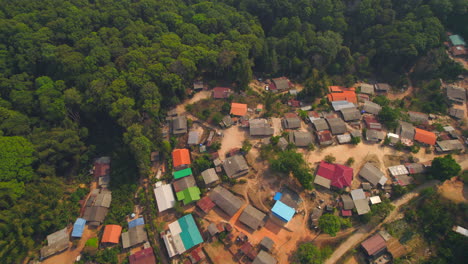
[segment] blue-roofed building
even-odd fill
[[[295,213],[295,209],[287,205],[280,201],[277,201],[273,207],[272,209],[272,213],[281,220],[285,222],[289,222],[291,220]]]
[[[71,236],[74,237],[81,238],[83,234],[86,222],[86,220],[82,218],[77,218],[77,219],[74,224],[73,229]]]
[[[280,192],[276,192],[276,193],[273,199],[276,201],[279,201],[282,197],[282,193]]]
[[[129,222],[128,223],[129,228],[132,228],[140,225],[144,225],[145,224],[144,220],[145,219],[141,217],[139,218],[138,218]]]

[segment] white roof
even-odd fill
[[[454,131],[455,129],[451,126],[447,126],[443,127],[446,132]]]
[[[174,245],[178,254],[181,254],[186,251],[185,247],[182,240],[180,236],[180,234],[176,234],[178,235],[172,235]]]
[[[467,237],[468,237],[468,230],[460,226],[454,226],[453,231],[454,231]]]
[[[378,183],[383,186],[386,182],[387,182],[388,178],[384,176],[382,177],[381,178]]]
[[[353,200],[357,200],[366,199],[365,193],[364,193],[363,189],[356,189],[351,191],[351,195]]]
[[[399,135],[392,133],[387,133],[387,137],[390,137],[399,138]]]
[[[159,212],[161,212],[174,207],[176,202],[173,191],[171,187],[171,185],[165,184],[167,185],[162,185],[154,189],[155,198],[158,206]]]
[[[177,255],[176,249],[175,248],[172,242],[172,236],[170,234],[166,234],[162,236],[168,253],[169,257],[173,257],[173,256]]]
[[[376,204],[381,203],[381,198],[378,196],[372,196],[374,197],[370,197],[370,200],[371,204]]]
[[[169,224],[169,229],[172,235],[174,236],[181,233],[182,231],[178,221],[175,221]]]
[[[330,189],[331,180],[330,180],[319,175],[316,175],[315,180],[314,178],[314,183],[322,186],[326,188]]]
[[[339,143],[346,143],[351,142],[351,135],[349,134],[344,134],[342,135],[337,135],[337,140],[338,138]]]
[[[360,200],[355,200],[354,202],[358,215],[366,214],[366,213],[370,212],[370,208],[367,199],[358,199]]]
[[[397,176],[410,174],[409,173],[407,169],[404,165],[398,165],[396,166],[392,166],[388,168],[392,176]]]
[[[332,103],[332,107],[333,107],[335,111],[340,111],[340,110],[348,108],[352,108],[356,107],[353,103],[346,101],[333,101]]]

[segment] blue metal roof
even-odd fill
[[[197,226],[191,214],[189,214],[179,219],[178,218],[178,222],[182,231],[180,234],[180,236],[184,245],[185,249],[187,250],[201,243],[203,243],[203,239]]]
[[[129,228],[132,228],[140,225],[144,225],[145,224],[144,220],[145,219],[141,217],[139,218],[138,218],[129,222],[128,223]]]
[[[280,200],[282,196],[282,193],[280,192],[276,192],[276,193],[273,199],[276,201]]]
[[[77,219],[74,224],[73,229],[71,236],[74,237],[82,237],[82,233],[83,234],[86,222],[86,220],[82,218],[77,218]]]
[[[273,214],[278,217],[285,222],[289,222],[291,220],[295,213],[295,209],[291,207],[287,206],[287,205],[280,201],[277,201],[273,207],[272,210]]]

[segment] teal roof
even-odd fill
[[[187,176],[192,175],[192,171],[191,168],[185,168],[187,169],[180,170],[173,173],[174,177],[174,179],[177,179],[182,178]]]
[[[281,201],[277,201],[273,207],[272,210],[273,214],[278,217],[285,222],[289,222],[291,220],[295,213],[295,209],[288,206],[282,202]]]
[[[462,37],[459,35],[453,35],[449,36],[449,38],[453,46],[457,46],[460,45],[465,46],[466,44]]]
[[[182,231],[180,234],[180,236],[184,245],[185,249],[187,250],[201,243],[203,243],[203,239],[197,226],[191,213],[177,220],[178,221]]]

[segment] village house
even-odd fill
[[[260,119],[253,119],[249,121],[249,126],[250,136],[272,136],[274,133],[274,129],[269,123],[266,119],[262,119],[258,118]]]
[[[320,131],[316,132],[317,138],[318,141],[320,146],[325,146],[332,145],[333,143],[333,137],[330,131],[326,130],[322,131]]]
[[[193,84],[193,90],[195,91],[199,91],[204,89],[204,85],[203,81],[197,80],[199,81],[194,81]]]
[[[172,123],[172,134],[177,135],[186,134],[187,132],[187,118],[184,116],[178,116],[173,119],[172,120],[171,125]]]
[[[366,133],[366,140],[368,141],[375,142],[379,142],[385,139],[385,132],[377,130],[372,129],[368,129]]]
[[[345,100],[341,100],[343,101],[332,101],[331,104],[334,111],[338,111],[349,108],[354,108],[357,106],[353,103],[349,102]]]
[[[200,198],[201,192],[199,188],[195,186],[192,186],[176,193],[177,200],[179,201],[183,201],[184,205],[186,205],[192,203],[192,202],[200,200]]]
[[[374,95],[375,91],[374,89],[374,85],[365,83],[361,83],[363,84],[360,84],[360,92],[364,94],[373,95]]]
[[[216,99],[227,99],[232,94],[232,90],[230,88],[224,87],[214,87],[213,90],[213,98]]]
[[[464,149],[464,147],[462,143],[458,140],[454,139],[455,140],[447,140],[437,141],[436,144],[435,148],[437,152],[444,153],[446,153],[456,151],[463,151]]]
[[[403,144],[408,145],[408,143],[412,143],[413,139],[414,141],[415,130],[413,125],[409,123],[401,121],[400,121],[396,131],[396,133],[400,135],[400,140],[401,140]]]
[[[385,252],[386,248],[386,242],[384,238],[379,234],[377,233],[363,242],[362,241],[361,246],[368,257],[375,258]]]
[[[464,109],[457,108],[453,107],[452,106],[449,110],[449,115],[457,119],[463,119],[465,115],[465,113]]]
[[[169,224],[169,230],[166,231],[161,235],[163,239],[167,251],[170,258],[182,254],[188,250],[204,242],[199,230],[193,218],[192,214],[188,214]]]
[[[159,212],[162,212],[166,210],[174,207],[176,202],[173,190],[172,191],[171,185],[167,184],[162,184],[162,182],[158,182],[157,181],[155,189],[154,187],[154,193],[157,205]]]
[[[328,124],[325,119],[321,118],[317,118],[319,119],[315,119],[311,120],[311,122],[316,131],[330,130]]]
[[[201,175],[203,179],[206,186],[212,185],[218,182],[219,180],[219,178],[214,168],[209,168],[201,173]]]
[[[415,133],[414,140],[419,142],[423,144],[430,145],[435,145],[437,138],[437,137],[435,134],[435,133],[424,130],[423,129],[415,128]]]
[[[318,222],[323,213],[323,210],[320,209],[315,207],[315,208],[312,209],[312,212],[310,216],[311,226],[313,228],[319,227],[318,226]]]
[[[176,193],[186,189],[190,187],[192,187],[196,186],[196,182],[194,176],[192,175],[190,175],[188,176],[176,179],[172,184],[173,188]]]
[[[296,129],[301,127],[301,121],[298,116],[294,113],[287,113],[286,115],[285,113],[284,119],[281,120],[282,124],[282,126],[286,129]]]
[[[119,225],[107,225],[104,227],[104,231],[101,240],[101,244],[106,245],[104,246],[117,244],[119,243],[122,230],[122,227]]]
[[[354,204],[355,207],[358,214],[359,215],[361,215],[369,213],[371,210],[369,206],[368,198],[366,196],[363,190],[364,189],[356,189],[351,191],[351,196],[353,200]]]
[[[236,116],[243,117],[243,116],[247,115],[247,111],[248,109],[247,104],[237,103],[231,103],[231,107],[230,114],[234,116]]]
[[[47,236],[47,245],[42,248],[40,252],[41,256],[41,260],[56,254],[64,251],[69,248],[70,244],[69,236],[68,235],[67,228],[64,228]]]
[[[378,115],[382,108],[381,106],[377,104],[370,101],[366,101],[364,102],[363,111],[364,111],[371,114]]]
[[[349,108],[341,109],[340,111],[343,117],[344,121],[347,121],[345,122],[360,120],[361,116],[361,114],[359,110],[355,107],[351,108]]]
[[[417,174],[421,174],[426,172],[426,168],[423,164],[419,163],[406,163],[405,166],[407,169],[409,174],[412,175]]]
[[[400,141],[400,138],[398,134],[391,133],[387,133],[387,137],[389,141],[389,145],[394,146]]]
[[[187,144],[190,146],[197,145],[199,142],[199,132],[195,130],[193,130],[189,132],[188,137]]]
[[[336,188],[341,189],[350,186],[353,178],[353,169],[349,167],[343,165],[337,164],[331,164],[324,161],[321,161],[318,167],[315,178],[314,183],[318,185],[322,186],[328,189],[332,186]]]
[[[330,93],[327,95],[329,102],[340,101],[346,101],[355,105],[357,104],[357,99],[356,95],[354,91],[345,91],[341,92],[334,92]]]
[[[71,237],[74,238],[81,238],[83,234],[85,228],[86,222],[87,221],[83,218],[77,218],[73,226],[73,230],[71,234]]]
[[[259,244],[262,249],[268,252],[271,252],[273,249],[274,245],[274,241],[270,238],[265,236],[261,241]]]
[[[239,211],[244,202],[222,186],[217,186],[217,187],[213,189],[209,196],[212,201],[223,211],[229,216],[232,217],[235,213]]]
[[[196,205],[202,212],[206,214],[210,212],[215,205],[212,200],[211,200],[209,196],[206,196],[197,201]]]
[[[347,132],[346,123],[340,118],[328,118],[326,119],[333,135],[343,134]]]
[[[277,200],[274,205],[272,209],[272,214],[283,222],[286,223],[290,221],[293,217],[296,212],[294,208],[286,204],[279,200]]]
[[[451,85],[450,85],[446,87],[447,91],[447,96],[449,100],[453,102],[458,104],[462,104],[465,103],[466,99],[466,91],[464,88]]]
[[[429,116],[427,114],[419,112],[410,111],[408,112],[409,120],[410,122],[418,124],[427,124],[429,120]]]
[[[382,126],[373,115],[366,115],[363,117],[364,123],[365,125],[368,130],[375,130],[380,131],[382,130]]]
[[[281,92],[287,90],[291,87],[291,84],[289,80],[285,77],[281,77],[277,78],[273,78],[271,83],[269,85],[269,90],[275,92]]]
[[[277,145],[280,149],[284,151],[286,149],[289,144],[287,140],[283,137],[280,137],[278,141]]]
[[[385,83],[379,83],[375,84],[375,91],[379,93],[386,93],[390,91],[391,90],[391,86],[389,84]]]
[[[371,163],[367,162],[362,168],[359,173],[359,177],[360,176],[365,179],[369,182],[375,187],[376,187],[380,184],[382,187],[387,181],[387,177],[384,176],[386,175]]]
[[[239,221],[254,230],[256,230],[262,226],[264,225],[264,221],[266,216],[267,215],[262,212],[249,204],[244,210],[241,214],[239,218]]]
[[[293,131],[289,133],[289,141],[294,144],[298,147],[306,147],[310,144],[311,144],[313,140],[310,132],[300,131]]]
[[[254,260],[253,260],[252,264],[277,264],[277,260],[275,258],[265,251],[261,250]]]
[[[337,135],[337,139],[339,144],[343,144],[350,143],[352,138],[351,135],[352,134],[347,133],[342,135]]]
[[[156,264],[156,259],[154,255],[153,249],[150,247],[142,250],[138,251],[133,254],[129,255],[129,260],[130,264]]]
[[[132,228],[129,228],[128,231],[121,234],[122,243],[122,247],[125,249],[133,247],[144,243],[148,241],[148,237],[143,224]]]
[[[355,207],[352,199],[349,194],[344,194],[340,196],[342,197],[341,198],[343,203],[343,209],[346,210],[351,210]]]
[[[237,178],[242,176],[248,174],[249,170],[248,164],[247,163],[242,155],[235,155],[226,159],[223,164],[223,168],[227,176],[231,178]]]
[[[172,153],[173,165],[174,169],[178,170],[182,169],[187,168],[187,166],[191,164],[190,158],[190,154],[188,149],[174,149]]]

